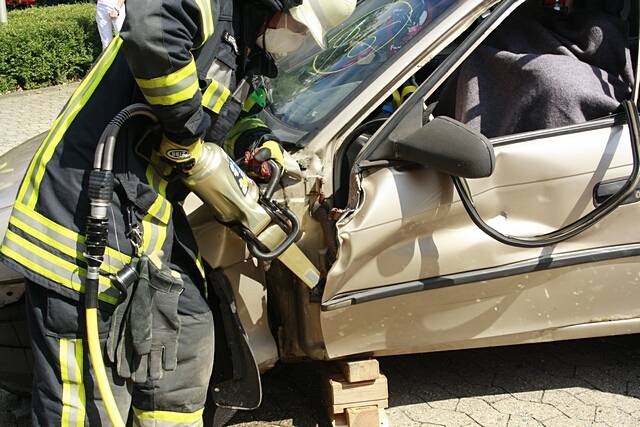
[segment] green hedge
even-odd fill
[[[80,78],[85,75],[94,60],[100,52],[101,46],[95,20],[95,4],[74,4],[44,7],[37,7],[9,12],[7,25],[0,26],[0,93],[19,89],[30,89],[62,83]]]

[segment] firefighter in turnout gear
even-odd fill
[[[153,128],[147,117],[131,119],[120,132],[113,157],[114,188],[112,204],[107,207],[108,229],[107,246],[99,277],[99,335],[110,383],[120,413],[136,426],[200,426],[213,365],[214,329],[212,312],[206,300],[207,284],[205,269],[181,204],[188,192],[182,179],[198,160],[203,141],[219,143],[234,157],[249,151],[251,161],[271,159],[284,162],[278,138],[253,114],[265,104],[265,93],[255,83],[259,76],[275,77],[276,69],[272,55],[284,55],[300,47],[307,32],[322,46],[326,31],[342,22],[354,11],[356,0],[143,0],[126,2],[127,16],[121,33],[107,47],[67,103],[31,163],[19,191],[0,252],[0,260],[27,278],[27,309],[34,357],[33,424],[40,426],[110,425],[89,360],[82,307],[88,265],[84,234],[88,209],[87,181],[101,132],[113,117],[126,106],[139,102],[148,102],[161,122]],[[128,301],[113,279],[130,265],[139,270],[138,290],[144,286],[145,294],[136,301],[139,291]],[[136,322],[145,328],[128,331],[128,325]]]

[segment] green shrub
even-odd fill
[[[31,89],[70,81],[84,76],[94,60],[100,52],[101,48],[95,20],[95,4],[72,4],[11,11],[8,15],[8,24],[0,27],[0,93],[20,87],[24,89]]]

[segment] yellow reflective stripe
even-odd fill
[[[84,426],[86,411],[86,400],[85,389],[83,381],[83,348],[81,339],[72,339],[60,338],[59,360],[60,364],[62,387],[62,404],[61,427],[80,427]]]
[[[148,79],[136,78],[139,87],[144,89],[161,88],[171,86],[196,73],[196,64],[192,57],[191,62],[182,68],[165,76],[161,76],[156,78]]]
[[[61,235],[62,235],[72,240],[76,240],[79,235],[73,231],[69,230],[62,226],[49,219],[35,211],[30,209],[21,203],[17,202],[13,208],[21,212],[25,215],[30,217]]]
[[[76,344],[75,361],[76,359],[75,368],[76,366],[75,372],[76,376],[79,380],[79,385],[78,389],[80,400],[80,407],[78,421],[77,427],[84,427],[84,420],[86,413],[86,397],[84,384],[83,377],[83,343],[82,339],[76,339]]]
[[[229,133],[229,136],[225,140],[223,144],[223,148],[229,156],[234,157],[235,155],[235,145],[238,138],[245,132],[249,130],[260,128],[264,128],[269,127],[259,118],[254,116],[250,116],[242,119],[237,122],[236,123]]]
[[[195,61],[193,57],[188,64],[180,69],[167,75],[150,79],[136,78],[136,81],[148,102],[153,105],[172,105],[192,98],[199,89],[199,85]]]
[[[204,44],[209,37],[214,33],[214,28],[213,17],[211,9],[211,4],[210,0],[195,0],[197,4],[200,11],[201,16],[202,44]]]
[[[45,217],[37,212],[29,209],[17,201],[14,206],[14,209],[52,232],[51,234],[58,234],[72,241],[77,242],[84,247],[85,237],[66,228]],[[107,247],[105,251],[105,270],[111,273],[117,272],[122,267],[118,265],[113,266],[111,260],[117,260],[124,265],[130,263],[131,257],[112,248]],[[76,256],[64,251],[69,249],[53,238],[54,244],[50,243],[51,237],[47,236],[42,238],[42,231],[34,231],[28,233],[33,236],[66,254],[72,256]],[[17,218],[12,217],[10,221],[25,224]],[[84,257],[81,253],[79,259],[84,260]],[[77,248],[73,248],[74,252],[78,253]],[[18,228],[24,228],[15,223]],[[29,226],[32,231],[33,227]]]
[[[40,231],[35,229],[27,224],[12,216],[9,223],[23,231],[24,231],[31,236],[48,245],[73,258],[75,258],[86,263],[86,260],[83,253],[77,249],[69,247],[50,237]],[[100,269],[108,273],[115,274],[124,266],[122,265],[113,265],[109,262],[104,262]]]
[[[203,95],[202,101],[202,105],[217,114],[219,114],[222,108],[227,101],[232,92],[229,89],[217,81],[213,79],[211,83],[205,91]]]
[[[167,106],[174,105],[181,102],[191,99],[197,92],[199,88],[198,80],[196,80],[188,87],[173,94],[161,96],[147,96],[145,93],[145,99],[152,105],[160,105]]]
[[[81,279],[86,276],[86,270],[75,265],[48,252],[16,234],[10,230],[7,230],[5,236],[5,242],[0,248],[0,252],[27,268],[44,277],[70,289],[83,293],[84,291],[84,285]],[[111,285],[110,281],[106,277],[100,276],[99,280],[100,288],[99,299],[108,303],[113,304],[118,302],[119,291]]]
[[[61,377],[62,387],[62,403],[61,426],[66,427],[70,425],[69,421],[71,409],[69,404],[72,385],[69,383],[68,364],[68,339],[63,338],[60,339],[59,360]]]
[[[204,93],[202,99],[202,104],[206,106],[210,103],[211,99],[216,92],[220,84],[217,80],[212,80],[212,81],[207,88]]]
[[[117,35],[112,42],[101,56],[96,64],[92,69],[68,102],[62,114],[56,119],[47,137],[39,149],[27,172],[27,178],[23,183],[18,198],[30,208],[34,208],[37,202],[39,188],[48,163],[51,159],[57,146],[71,123],[82,109],[95,90],[104,75],[115,59],[123,40]],[[28,189],[32,190],[26,201]]]
[[[203,278],[206,278],[205,270],[202,262],[202,258],[200,253],[198,253],[196,259],[196,265]]]
[[[121,39],[117,36],[101,55],[99,60],[96,64],[96,66],[91,69],[87,76],[73,93],[69,100],[68,100],[64,109],[54,121],[46,138],[37,151],[31,163],[25,176],[29,179],[25,179],[20,189],[17,199],[26,202],[25,198],[27,189],[30,188],[31,180],[35,168],[39,163],[38,159],[42,154],[46,148],[49,140],[51,138],[52,134],[62,120],[63,116],[69,111],[71,106],[81,97],[96,71],[101,60],[111,55],[113,49],[121,43]]]
[[[222,94],[217,101],[213,106],[211,110],[215,113],[219,113],[224,105],[228,99],[231,93],[229,89],[225,87]]]
[[[152,187],[156,192],[165,197],[166,197],[166,190],[168,185],[168,181],[162,178],[151,164],[149,164],[146,171],[146,175],[147,181]]]
[[[134,415],[137,420],[142,421],[148,420],[161,421],[166,421],[176,423],[197,423],[202,421],[203,409],[197,411],[192,413],[188,413],[165,411],[145,411],[134,407]]]
[[[232,129],[230,133],[230,138],[234,139],[238,137],[243,133],[249,130],[259,128],[266,128],[267,126],[260,118],[254,117],[248,117],[238,121]]]

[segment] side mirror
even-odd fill
[[[457,121],[447,117],[441,116],[432,120],[423,127],[409,136],[394,143],[394,150],[396,159],[430,166],[439,171],[454,176],[465,178],[479,178],[491,176],[495,166],[495,156],[492,145],[486,137]]]

